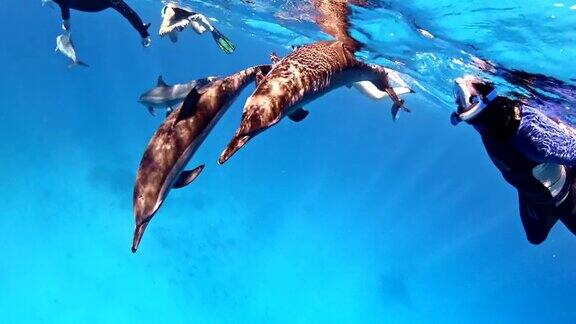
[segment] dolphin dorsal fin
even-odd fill
[[[201,165],[195,168],[196,169],[190,170],[182,171],[178,178],[173,185],[173,188],[176,189],[181,188],[186,186],[195,180],[202,171],[205,165]]]
[[[192,117],[198,109],[198,102],[201,95],[195,87],[190,91],[182,105],[173,123],[174,126],[180,121],[184,119]]]
[[[162,75],[159,75],[157,83],[158,88],[159,87],[166,87],[168,86],[163,79]]]

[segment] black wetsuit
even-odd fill
[[[533,169],[542,163],[529,158],[514,145],[513,138],[518,132],[522,117],[522,102],[504,97],[498,97],[475,119],[470,122],[480,134],[487,152],[493,162],[502,174],[506,181],[518,190],[521,219],[529,241],[534,244],[540,244],[546,239],[550,230],[557,221],[561,220],[570,231],[576,234],[576,172],[571,172],[571,168],[565,165],[566,175],[566,182],[559,195],[555,199],[550,192],[533,174]],[[561,203],[557,199],[564,199]]]
[[[122,0],[54,0],[61,8],[62,19],[66,20],[70,19],[70,9],[87,12],[98,12],[110,8],[114,9],[124,16],[139,33],[142,38],[150,37],[146,27],[136,12],[132,9]]]

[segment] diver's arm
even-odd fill
[[[145,25],[137,13],[131,8],[123,1],[113,2],[111,1],[110,7],[117,11],[128,20],[135,29],[139,32],[140,36],[144,39],[149,37],[148,28],[149,25]]]
[[[69,23],[70,17],[70,7],[69,0],[62,0],[58,2],[61,10],[62,23],[62,27],[65,31],[70,29],[70,21]]]

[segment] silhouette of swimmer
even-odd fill
[[[499,95],[494,85],[486,80],[471,76],[456,79],[454,86],[454,93],[458,110],[452,114],[451,121],[455,125],[463,121],[471,125],[480,133],[484,145],[488,154],[507,182],[517,189],[518,193],[521,219],[529,242],[533,244],[540,244],[546,239],[552,227],[559,220],[574,234],[576,234],[576,160],[576,129],[554,117],[543,113],[543,106],[557,105],[558,101],[549,101],[542,97],[513,99]],[[516,79],[526,75],[515,74]],[[570,91],[570,86],[566,85],[566,89]],[[557,92],[565,92],[561,88]]]
[[[106,9],[111,8],[117,11],[128,20],[131,24],[139,33],[142,39],[142,46],[147,47],[152,43],[147,29],[151,24],[144,24],[138,14],[122,0],[52,0],[60,6],[62,19],[63,20],[62,27],[65,31],[70,29],[70,9],[87,12],[98,12]]]

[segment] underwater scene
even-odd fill
[[[142,0],[29,0],[0,2],[0,19],[5,27],[0,55],[2,69],[0,230],[0,323],[575,323],[576,316],[576,164],[576,2],[557,0],[460,1],[452,0],[200,0],[178,1]]]

